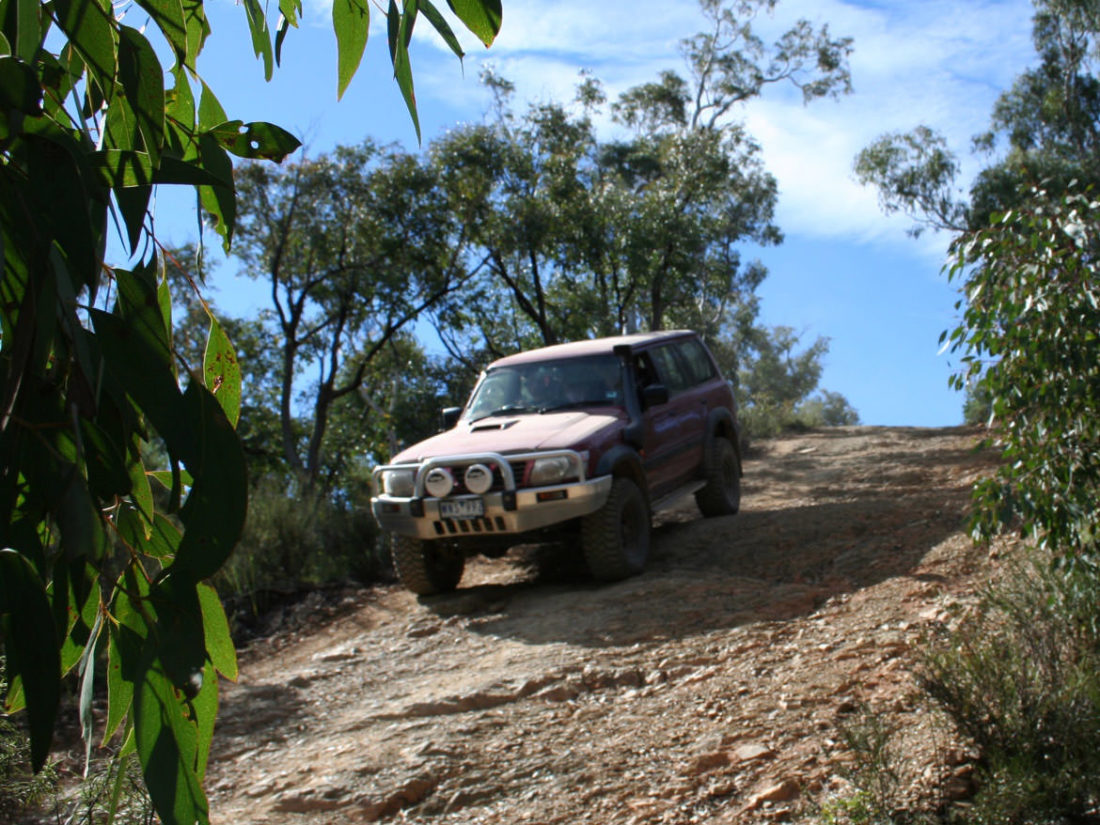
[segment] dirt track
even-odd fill
[[[935,729],[912,689],[913,644],[931,628],[956,618],[992,562],[961,533],[970,485],[991,459],[974,451],[975,431],[856,427],[763,442],[746,463],[742,514],[704,521],[689,501],[657,519],[652,556],[643,576],[602,587],[575,575],[569,558],[559,565],[534,564],[531,554],[471,563],[457,594],[420,600],[395,587],[369,591],[339,619],[306,634],[259,643],[243,655],[241,681],[226,689],[207,782],[216,823],[338,823],[388,820],[427,823],[743,823],[805,820],[816,804],[845,789],[837,768],[845,760],[837,725],[866,705],[904,730],[909,773],[942,789],[963,759]]]

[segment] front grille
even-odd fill
[[[472,535],[501,532],[506,530],[503,517],[497,516],[493,518],[487,517],[468,519],[445,519],[433,521],[433,528],[438,536],[451,536]]]
[[[526,473],[528,462],[524,461],[509,462],[517,488],[525,487]]]

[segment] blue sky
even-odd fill
[[[881,214],[875,192],[858,186],[850,170],[856,152],[880,134],[924,123],[944,133],[962,161],[965,179],[974,174],[983,160],[969,156],[970,137],[986,128],[993,100],[1034,57],[1030,41],[1031,4],[1022,0],[906,0],[890,1],[781,0],[772,18],[757,21],[760,33],[780,33],[801,17],[854,39],[851,96],[804,106],[796,89],[776,87],[740,112],[781,189],[777,220],[787,239],[779,248],[745,249],[744,258],[758,257],[770,271],[760,290],[764,323],[794,327],[807,343],[822,335],[831,339],[821,386],[845,394],[868,424],[938,426],[960,423],[962,398],[946,386],[953,367],[950,353],[939,354],[938,335],[956,321],[956,290],[941,273],[948,237],[928,232],[917,241],[906,236],[907,218]],[[457,123],[481,120],[489,102],[477,79],[484,61],[517,85],[517,101],[570,100],[580,69],[591,70],[611,97],[670,68],[680,71],[679,41],[705,27],[693,0],[560,0],[503,0],[504,26],[490,51],[460,31],[468,55],[461,65],[425,23],[417,29],[412,58],[424,145]],[[417,147],[413,128],[391,76],[384,30],[374,27],[364,62],[342,101],[336,101],[336,61],[329,7],[324,0],[306,0],[302,27],[287,38],[282,66],[271,83],[263,83],[261,63],[252,59],[242,8],[226,0],[207,0],[214,30],[198,66],[232,118],[274,121],[299,136],[312,156],[368,137]],[[216,270],[214,301],[227,312],[244,315],[263,303],[263,287],[233,275],[231,262]],[[196,237],[195,220],[178,194],[160,192],[156,223],[162,237],[176,244]]]

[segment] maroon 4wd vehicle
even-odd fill
[[[602,580],[617,580],[641,571],[649,551],[651,512],[686,493],[692,493],[705,516],[732,515],[739,509],[741,466],[739,430],[733,393],[703,343],[691,331],[672,331],[573,342],[513,355],[493,362],[484,370],[465,407],[444,409],[446,431],[401,451],[391,462],[374,470],[373,514],[382,528],[394,534],[393,557],[400,580],[413,592],[424,595],[455,589],[468,554],[500,555],[515,544],[577,538],[592,574]]]

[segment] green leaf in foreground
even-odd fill
[[[21,676],[29,721],[33,769],[37,772],[45,763],[52,739],[53,727],[60,699],[60,660],[51,609],[40,578],[27,559],[12,549],[0,549],[0,618],[10,674]]]
[[[204,382],[207,388],[217,399],[232,426],[236,427],[240,416],[241,398],[241,369],[233,346],[215,317],[211,316],[211,325],[204,357]]]
[[[369,3],[364,0],[334,0],[332,10],[333,26],[337,41],[338,61],[338,98],[342,97],[359,66],[368,40],[370,18]]]
[[[491,45],[499,32],[502,22],[502,8],[499,0],[448,0],[448,4],[469,30],[477,36],[485,46]]]
[[[167,825],[191,825],[208,822],[208,805],[196,771],[199,754],[199,733],[193,711],[174,687],[158,661],[153,661],[142,673],[134,695],[134,726],[137,749],[150,795],[158,814]]]

